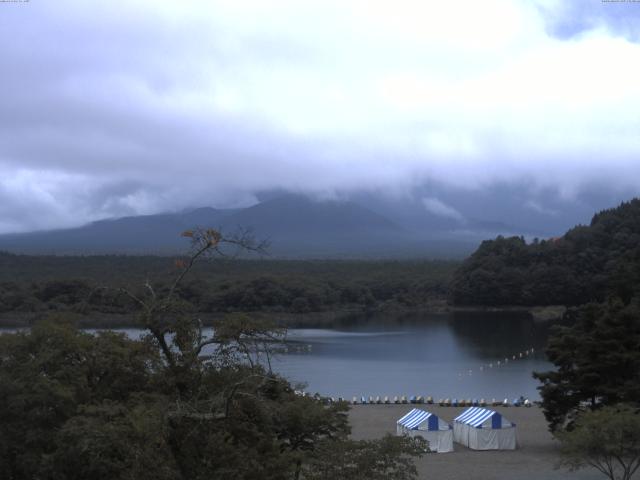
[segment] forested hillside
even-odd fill
[[[640,199],[634,199],[615,208],[602,211],[594,216],[589,226],[578,226],[570,230],[563,237],[546,240],[535,240],[529,244],[521,237],[504,238],[500,236],[494,240],[484,242],[457,270],[451,285],[450,301],[457,305],[549,305],[553,304],[578,305],[593,301],[602,301],[612,294],[627,302],[640,288]]]
[[[327,261],[235,260],[219,259],[198,265],[177,292],[188,308],[201,313],[251,312],[294,313],[321,312],[330,310],[419,307],[445,302],[449,280],[458,263],[438,261]],[[14,314],[38,315],[54,311],[71,311],[86,314],[96,313],[126,315],[136,310],[132,300],[118,292],[118,288],[141,289],[148,279],[159,293],[168,287],[176,272],[176,259],[158,256],[89,256],[85,257],[31,256],[0,253],[0,314],[7,318]]]

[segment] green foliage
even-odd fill
[[[106,479],[139,480],[202,480],[214,478],[233,478],[239,480],[274,480],[316,478],[311,463],[329,466],[336,455],[323,456],[323,452],[339,452],[340,468],[332,478],[346,478],[356,464],[359,472],[371,472],[371,478],[395,478],[399,480],[415,478],[415,468],[409,458],[422,452],[417,444],[389,438],[367,442],[351,442],[344,403],[332,404],[296,394],[289,383],[270,371],[270,347],[284,332],[263,321],[236,314],[215,323],[212,335],[206,336],[198,317],[191,315],[190,303],[177,293],[196,260],[224,243],[252,248],[246,238],[223,238],[215,229],[184,233],[193,239],[193,252],[178,268],[173,282],[160,286],[145,282],[141,291],[119,290],[137,309],[140,322],[149,332],[142,340],[132,340],[114,332],[84,333],[63,319],[36,324],[30,331],[0,335],[0,478],[11,480],[49,479],[54,480]],[[60,283],[46,288],[42,299],[66,297],[75,283]]]
[[[112,402],[127,404],[135,395],[151,393],[153,381],[151,367],[159,362],[157,354],[145,344],[128,340],[123,335],[107,332],[91,335],[77,331],[68,324],[48,322],[36,325],[30,332],[0,335],[0,455],[4,471],[1,477],[10,479],[37,478],[46,468],[47,459],[55,453],[60,443],[58,437],[61,428],[78,415],[85,406]]]
[[[637,408],[626,405],[617,405],[583,413],[577,419],[573,429],[557,435],[562,444],[562,464],[572,470],[583,468],[587,466],[593,467],[612,480],[630,480],[635,472],[640,468],[640,413]]]
[[[537,241],[527,244],[522,237],[505,238],[501,236],[492,241],[485,241],[462,265],[456,272],[451,284],[450,301],[458,305],[578,305],[593,301],[603,301],[610,295],[618,296],[626,302],[640,290],[640,199],[634,199],[614,209],[602,211],[594,216],[590,226],[578,226],[569,231],[561,238]]]
[[[83,480],[89,478],[93,480],[108,480],[122,478],[138,479],[153,478],[164,480],[179,478],[176,474],[176,469],[170,456],[159,456],[168,451],[163,423],[162,408],[154,403],[152,398],[132,400],[126,404],[110,402],[80,407],[77,414],[66,421],[55,436],[56,447],[50,455],[42,459],[42,470],[55,479]]]
[[[230,362],[198,361],[173,372],[148,342],[128,340],[122,335],[109,332],[92,335],[79,331],[67,323],[46,322],[35,326],[31,332],[0,335],[0,477],[12,480],[40,478],[67,479],[139,479],[206,478],[219,477],[279,479],[291,478],[298,463],[303,464],[318,442],[336,440],[347,442],[346,404],[325,405],[321,400],[296,395],[286,381],[265,371],[261,366]],[[225,331],[222,342],[251,333],[254,328],[244,319]],[[180,375],[183,388],[178,388],[175,375]]]
[[[315,480],[407,480],[416,478],[417,472],[413,459],[423,454],[427,449],[427,442],[420,437],[412,438],[404,436],[398,437],[388,435],[377,441],[352,441],[324,442],[316,451],[313,461],[306,466],[304,473],[304,479]]]
[[[571,423],[581,411],[624,402],[640,404],[640,298],[626,305],[619,300],[612,300],[604,304],[591,304],[570,310],[566,315],[573,325],[569,327],[556,327],[550,338],[546,352],[549,359],[558,368],[554,371],[534,373],[534,377],[542,382],[540,389],[545,414],[552,430],[562,429]]]

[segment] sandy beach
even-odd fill
[[[473,451],[454,442],[454,452],[443,454],[428,454],[416,461],[420,479],[456,480],[461,479],[496,480],[511,480],[515,479],[536,480],[548,479],[591,480],[603,479],[602,474],[592,469],[587,469],[577,472],[569,472],[563,469],[554,469],[558,459],[558,444],[548,431],[546,422],[540,408],[494,407],[505,417],[516,424],[519,448],[514,451]],[[396,420],[415,407],[431,411],[450,423],[465,408],[442,407],[434,405],[353,405],[349,414],[353,439],[372,439],[381,437],[386,433],[396,434]]]

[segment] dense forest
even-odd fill
[[[351,440],[346,403],[301,394],[285,379],[272,371],[270,359],[273,344],[283,340],[284,331],[271,323],[236,314],[219,319],[210,333],[204,332],[198,315],[190,315],[186,303],[176,293],[195,264],[222,243],[236,243],[212,229],[193,236],[196,249],[174,270],[174,280],[168,289],[161,291],[148,284],[141,294],[125,291],[139,306],[139,319],[147,334],[136,340],[109,330],[92,334],[78,329],[66,313],[56,314],[26,330],[0,335],[0,478],[10,480],[54,479],[63,480],[96,480],[133,479],[173,480],[223,478],[251,480],[349,480],[357,478],[375,480],[414,480],[418,474],[412,459],[423,454],[428,446],[424,440],[389,435],[377,440]],[[210,355],[201,355],[204,347],[215,345]]]
[[[359,311],[392,308],[415,308],[444,304],[451,275],[458,264],[454,262],[432,261],[292,261],[261,259],[216,259],[197,265],[189,279],[180,285],[177,294],[191,311],[213,314],[235,312],[303,313],[342,310]],[[0,313],[5,319],[31,317],[58,311],[70,311],[84,314],[127,315],[135,310],[132,300],[120,292],[118,288],[140,289],[147,280],[159,291],[167,288],[182,259],[158,256],[31,256],[0,253]]]
[[[499,238],[483,242],[475,253],[462,263],[424,260],[371,261],[240,259],[217,259],[198,265],[177,293],[190,310],[206,314],[237,312],[302,313],[345,310],[366,311],[404,308],[443,307],[447,298],[451,304],[485,306],[580,305],[616,296],[627,302],[636,293],[640,284],[640,200],[635,199],[616,208],[597,213],[589,226],[577,226],[558,238],[528,242],[522,237]],[[149,280],[159,291],[167,287],[181,259],[172,257],[111,255],[91,256],[27,256],[0,252],[0,314],[4,320],[31,317],[57,311],[70,311],[83,314],[128,315],[135,310],[132,300],[118,292],[119,287],[140,288]]]
[[[450,290],[450,301],[456,305],[488,305],[492,306],[513,305],[579,305],[595,301],[600,302],[610,296],[616,296],[627,302],[640,290],[640,199],[634,199],[615,208],[602,211],[594,216],[589,226],[578,226],[570,230],[563,237],[546,240],[534,240],[528,244],[523,237],[499,238],[483,242],[455,273]]]

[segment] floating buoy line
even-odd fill
[[[522,396],[513,399],[505,398],[501,400],[494,398],[488,400],[483,398],[479,399],[473,399],[441,398],[437,400],[430,396],[376,396],[355,396],[350,400],[343,397],[323,397],[315,393],[314,397],[327,403],[345,402],[354,405],[393,404],[424,404],[437,405],[445,407],[495,406],[510,407],[530,407],[534,404],[529,399]],[[535,348],[532,347],[521,352],[487,363],[481,364],[477,369],[478,373],[502,367],[516,361],[532,356],[535,352]],[[470,369],[463,373],[459,373],[458,377],[470,376],[474,374],[475,369]],[[301,396],[308,396],[307,392],[296,390],[295,393]]]
[[[326,403],[332,403],[345,402],[353,405],[412,404],[424,404],[437,405],[445,407],[495,406],[510,407],[530,407],[534,404],[527,398],[521,396],[510,400],[506,398],[499,400],[495,398],[488,400],[483,398],[475,399],[440,398],[436,400],[430,396],[367,396],[355,396],[350,400],[343,397],[325,397],[318,394],[310,395],[302,390],[295,390],[295,394],[301,396],[311,396]],[[458,377],[471,376],[476,372],[484,372],[502,367],[516,361],[530,357],[535,353],[535,348],[531,348],[488,363],[480,364],[476,370],[470,369],[463,373],[458,373]],[[273,353],[279,354],[296,353],[310,353],[312,349],[312,344],[296,343],[291,342],[273,349]]]
[[[303,353],[311,353],[313,348],[312,344],[308,344],[293,342],[287,342],[280,345],[275,345],[271,346],[272,353],[280,354]]]
[[[477,369],[478,372],[484,372],[492,369],[496,369],[507,365],[511,362],[517,361],[531,356],[535,353],[535,349],[532,347],[516,354],[502,358],[492,362],[481,364]],[[464,372],[457,373],[459,378],[466,376],[470,376],[474,374],[475,370],[474,369],[470,369]]]

